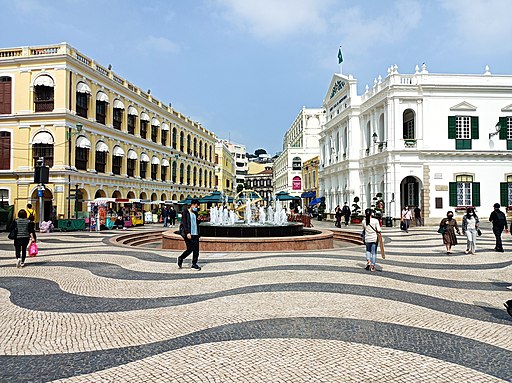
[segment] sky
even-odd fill
[[[263,147],[270,155],[280,151],[284,134],[294,121],[302,107],[321,107],[333,74],[340,71],[337,57],[339,46],[343,51],[343,73],[353,75],[358,81],[359,94],[379,75],[386,78],[388,66],[396,64],[400,73],[414,73],[414,67],[425,62],[430,73],[484,73],[487,64],[493,74],[512,74],[512,0],[398,0],[394,1],[376,0],[359,1],[339,0],[92,0],[0,0],[3,30],[0,40],[2,47],[45,45],[66,42],[105,67],[111,64],[114,72],[144,90],[150,89],[153,96],[211,130],[219,137],[246,145],[249,153]]]

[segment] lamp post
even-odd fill
[[[501,125],[499,121],[497,124],[496,122],[495,128],[495,132],[491,133],[489,133],[489,139],[490,139],[494,136],[500,133],[501,127]]]

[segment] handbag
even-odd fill
[[[446,230],[446,228],[441,226],[440,226],[438,230],[436,231],[439,233],[443,235],[445,234]]]
[[[482,235],[482,233],[480,229],[477,229],[477,235],[480,236]]]
[[[362,230],[362,231],[360,235],[361,239],[364,245],[365,243],[365,230]]]
[[[36,243],[34,242],[32,242],[29,247],[29,256],[32,257],[33,257],[37,256],[38,252],[38,247]]]
[[[17,223],[15,222],[14,221],[13,226],[8,235],[8,239],[13,240],[17,239],[18,230],[17,227]]]

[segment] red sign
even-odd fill
[[[292,190],[300,190],[302,189],[301,184],[301,178],[299,176],[295,176],[292,181]]]

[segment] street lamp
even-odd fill
[[[495,128],[495,132],[491,133],[489,133],[489,139],[490,139],[494,136],[500,133],[501,127],[501,125],[499,121],[497,124],[496,122]]]

